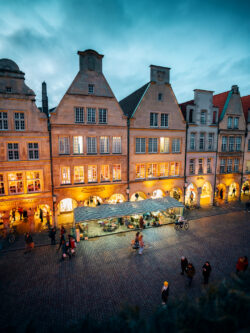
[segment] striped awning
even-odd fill
[[[75,223],[93,220],[100,220],[108,218],[113,218],[148,213],[148,212],[165,211],[171,208],[184,208],[183,204],[171,197],[165,197],[160,199],[149,199],[138,201],[133,201],[121,203],[113,204],[105,204],[95,207],[78,207],[74,209],[74,213]]]

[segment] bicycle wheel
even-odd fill
[[[8,242],[11,244],[15,242],[15,235],[14,234],[10,234],[8,238]]]
[[[184,224],[184,229],[187,230],[189,229],[189,224],[190,223],[186,222]]]
[[[175,230],[177,230],[177,232],[180,228],[180,225],[179,224],[175,224],[174,228],[175,226]]]

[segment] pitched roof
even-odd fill
[[[243,110],[245,117],[246,122],[248,122],[248,110],[250,110],[250,95],[246,96],[241,97],[242,104]]]
[[[135,110],[139,104],[143,96],[147,89],[150,84],[150,82],[149,82],[137,90],[132,93],[128,96],[121,100],[119,103],[125,115],[129,117],[130,118],[132,117]]]
[[[186,121],[186,109],[188,105],[194,105],[194,100],[192,100],[179,104],[179,106],[182,112],[185,119]]]
[[[230,91],[226,91],[226,92],[221,93],[213,96],[213,104],[214,106],[219,108],[219,115],[219,119],[221,115],[224,107],[227,100],[228,95]]]

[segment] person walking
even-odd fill
[[[188,264],[188,261],[186,257],[182,256],[181,259],[181,275],[184,275],[185,270]]]
[[[210,263],[207,261],[206,261],[202,268],[202,272],[204,280],[204,284],[208,284],[210,275],[211,273],[212,268],[211,267]]]
[[[65,239],[62,239],[61,247],[62,249],[62,260],[64,260],[68,255],[70,259],[71,257],[68,252],[68,250]]]
[[[246,270],[245,267],[246,267],[245,258],[246,257],[239,257],[236,265],[236,273],[242,272]],[[248,261],[247,264],[248,266]]]
[[[12,217],[14,223],[16,220],[16,210],[14,207],[12,210]]]
[[[139,238],[139,253],[141,256],[144,249],[145,244],[144,243],[143,239],[143,235],[140,235]]]
[[[29,253],[27,252],[31,252],[31,251],[34,247],[34,242],[32,237],[30,233],[28,231],[25,235],[25,239],[26,247],[24,254]]]
[[[43,224],[43,210],[40,208],[39,215],[41,224],[42,222]]]
[[[186,267],[185,271],[187,275],[188,281],[188,285],[190,288],[193,280],[193,278],[195,274],[195,269],[192,263],[188,263],[187,267]]]
[[[166,280],[164,283],[161,291],[162,305],[166,305],[168,300],[169,292],[169,284]]]
[[[50,215],[48,211],[47,211],[46,215],[47,227],[50,228]]]
[[[69,235],[69,251],[71,256],[74,255],[75,255],[75,253],[76,245],[74,237],[71,235]]]
[[[64,240],[66,243],[65,239],[65,235],[63,232],[60,236],[59,246],[57,250],[58,251],[59,251],[63,243]]]
[[[54,228],[50,229],[49,236],[51,239],[51,245],[55,245],[56,243],[55,237],[56,235],[56,229],[53,227]]]
[[[142,216],[141,216],[139,221],[140,229],[143,229],[144,227],[144,221]]]
[[[64,235],[65,233],[66,235],[66,230],[62,224],[60,231],[60,236]]]

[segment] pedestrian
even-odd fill
[[[65,234],[61,234],[60,237],[59,246],[57,250],[58,251],[59,251],[63,243],[64,240],[66,243],[65,238]]]
[[[195,269],[192,263],[188,263],[188,264],[185,271],[187,275],[188,281],[188,285],[190,288],[193,280],[193,278],[195,274]]]
[[[50,215],[48,211],[47,211],[46,215],[47,227],[50,228]]]
[[[27,222],[28,216],[27,210],[25,208],[23,211],[23,216],[24,222]]]
[[[248,260],[247,256],[244,256],[244,262],[243,260],[244,267],[244,271],[246,271],[248,267]]]
[[[62,249],[62,260],[63,260],[68,256],[70,257],[68,253],[68,250],[65,239],[62,239],[61,247]]]
[[[144,249],[145,244],[144,243],[143,239],[143,235],[140,235],[139,238],[139,253],[141,256]]]
[[[50,230],[49,235],[50,239],[51,237],[51,245],[55,245],[56,243],[55,237],[56,235],[56,230],[54,227]]]
[[[18,207],[18,211],[20,216],[20,220],[24,219],[23,218],[23,208],[22,207]]]
[[[220,192],[220,198],[222,201],[223,197],[223,189],[221,187]]]
[[[43,211],[40,207],[39,215],[41,223],[43,223]]]
[[[76,244],[75,241],[74,237],[71,235],[69,235],[69,249],[70,255],[75,255]]]
[[[60,236],[64,235],[66,232],[66,230],[62,224],[60,231]]]
[[[144,227],[144,221],[142,216],[141,216],[139,221],[140,229],[143,229]]]
[[[243,272],[245,267],[244,261],[244,257],[239,257],[236,265],[236,273]]]
[[[31,252],[31,251],[34,247],[34,242],[32,237],[30,233],[28,231],[25,235],[25,239],[26,247],[24,254],[29,253],[27,252]]]
[[[204,280],[204,284],[208,284],[210,275],[211,273],[212,268],[211,267],[210,263],[207,261],[206,261],[202,268],[202,272]]]
[[[15,220],[16,209],[14,209],[16,208],[12,209],[12,217],[14,223],[16,219]]]
[[[139,242],[140,232],[137,232],[135,238],[134,243],[134,247],[132,248],[138,249],[139,247]]]
[[[166,305],[168,300],[169,292],[169,283],[166,281],[165,281],[163,286],[162,288],[161,295],[162,301],[162,305]]]
[[[181,259],[181,275],[184,275],[184,272],[188,264],[188,261],[186,257],[182,256]]]

